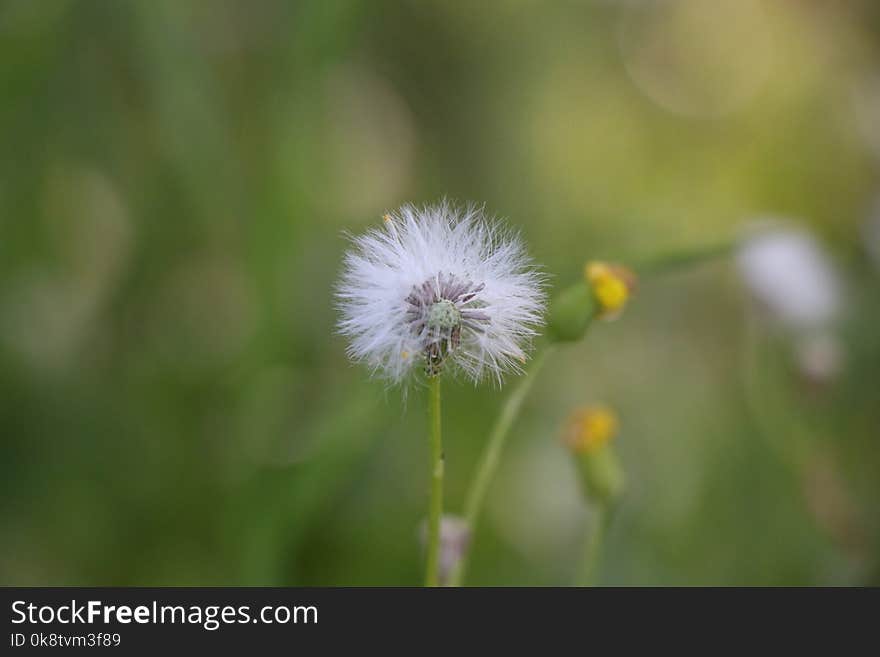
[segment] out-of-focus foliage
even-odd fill
[[[516,426],[475,545],[470,582],[477,584],[564,584],[576,570],[588,516],[559,430],[571,409],[602,399],[622,418],[617,445],[629,485],[606,545],[603,584],[837,584],[878,582],[880,456],[880,269],[871,266],[862,229],[877,190],[880,149],[880,11],[876,2],[721,0],[538,2],[147,0],[4,0],[0,5],[0,576],[3,584],[415,584],[421,580],[417,531],[427,499],[427,446],[421,389],[390,390],[344,360],[344,344],[333,335],[333,287],[347,230],[358,231],[404,201],[477,200],[519,227],[557,286],[576,279],[590,257],[640,262],[672,249],[725,241],[757,214],[794,216],[823,239],[845,272],[849,309],[839,335],[845,353],[841,374],[820,386],[799,376],[788,341],[766,326],[725,261],[666,276],[644,277],[624,316],[552,356]],[[456,512],[504,390],[446,385],[447,507]]]

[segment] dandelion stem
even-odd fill
[[[607,529],[610,522],[610,513],[606,504],[597,504],[592,528],[585,541],[585,548],[582,565],[575,585],[585,587],[594,585],[601,560],[602,546]]]
[[[430,377],[429,406],[429,422],[431,473],[431,481],[428,522],[425,587],[437,587],[439,582],[440,528],[443,504],[443,489],[444,459],[442,443],[441,420],[441,394],[440,375]]]
[[[467,493],[464,515],[472,536],[474,536],[484,503],[487,491],[497,469],[507,436],[536,377],[547,357],[552,350],[552,345],[548,345],[537,354],[528,373],[522,377],[517,386],[505,402],[493,428],[488,441],[477,466],[476,475]],[[450,586],[460,586],[465,578],[470,551],[468,549],[458,563],[450,579]]]

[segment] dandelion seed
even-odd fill
[[[459,370],[476,382],[488,375],[500,382],[505,372],[516,371],[526,359],[529,343],[541,325],[545,301],[543,275],[534,269],[519,237],[488,220],[478,208],[456,208],[445,202],[420,209],[409,205],[383,217],[383,225],[353,239],[353,248],[345,255],[344,268],[336,293],[340,313],[339,332],[350,339],[348,354],[354,361],[363,362],[392,382],[400,382],[420,365],[428,376],[435,376],[448,369]]]

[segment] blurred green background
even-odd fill
[[[543,372],[511,436],[476,542],[470,584],[566,585],[576,569],[590,515],[559,433],[566,416],[577,405],[601,400],[618,409],[622,430],[616,442],[630,485],[607,542],[601,584],[880,584],[880,270],[872,266],[863,237],[875,194],[880,160],[880,7],[874,0],[463,1],[5,0],[0,10],[0,583],[25,585],[418,585],[422,567],[416,532],[427,505],[427,444],[422,390],[392,390],[345,360],[343,341],[334,335],[333,287],[348,231],[359,232],[405,201],[476,200],[523,231],[531,252],[559,285],[577,278],[588,257],[639,261],[676,248],[723,242],[757,214],[791,215],[815,231],[842,268],[850,302],[839,336],[847,354],[840,375],[818,387],[799,379],[787,342],[760,322],[729,260],[643,281],[623,318],[594,328],[585,342],[557,353]],[[504,391],[462,382],[445,386],[447,509],[457,512]],[[780,445],[809,445],[810,459],[789,459]]]

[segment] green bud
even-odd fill
[[[593,292],[585,281],[580,281],[561,291],[551,302],[548,321],[548,337],[555,342],[573,342],[581,339],[594,316],[596,307]]]
[[[589,450],[576,454],[577,463],[580,477],[586,496],[599,504],[610,506],[617,500],[622,493],[625,486],[625,478],[623,470],[611,445],[604,445],[596,449]]]

